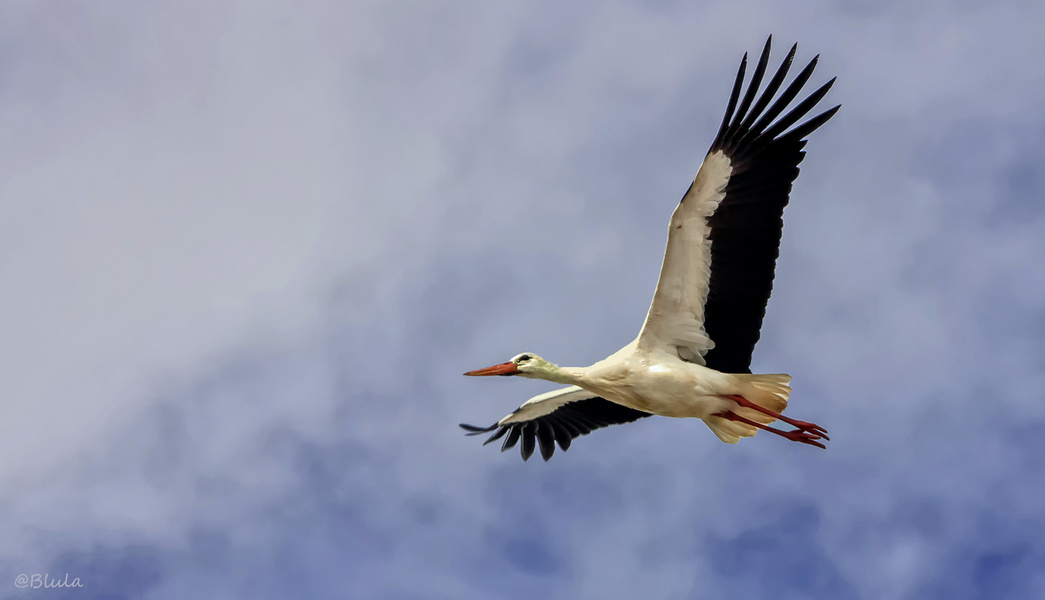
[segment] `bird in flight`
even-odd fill
[[[815,57],[777,97],[795,56],[795,44],[761,94],[757,94],[768,64],[772,39],[770,35],[741,100],[748,58],[743,56],[719,131],[696,175],[670,219],[668,240],[659,280],[644,324],[637,338],[607,358],[587,367],[560,367],[532,353],[521,353],[507,362],[464,374],[470,376],[517,376],[554,382],[568,386],[534,397],[489,427],[460,424],[471,436],[493,432],[486,444],[503,438],[502,452],[521,442],[521,457],[526,461],[538,446],[545,461],[554,454],[556,442],[565,452],[574,439],[593,430],[654,415],[701,418],[720,440],[730,444],[763,430],[803,444],[824,448],[828,432],[820,425],[783,416],[791,391],[789,374],[750,374],[750,363],[771,292],[783,225],[782,214],[804,155],[805,137],[827,122],[838,111],[838,105],[800,123],[833,86],[834,77],[785,113],[813,72],[819,57]],[[789,431],[771,426],[776,420],[792,427]]]

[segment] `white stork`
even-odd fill
[[[782,214],[804,155],[805,137],[832,118],[838,105],[791,128],[817,105],[833,84],[833,78],[777,120],[810,77],[819,57],[814,58],[774,101],[798,48],[795,44],[756,102],[755,98],[768,63],[772,36],[766,43],[744,97],[740,99],[748,57],[741,62],[721,126],[695,178],[671,217],[667,246],[656,291],[642,330],[636,339],[612,355],[586,368],[559,367],[532,353],[519,354],[506,363],[465,373],[470,376],[512,375],[545,380],[569,386],[534,397],[489,428],[460,424],[471,435],[494,432],[486,444],[505,436],[502,452],[522,441],[521,454],[526,461],[538,445],[545,461],[553,455],[556,441],[565,452],[574,438],[602,427],[629,422],[652,415],[701,418],[722,442],[733,443],[762,429],[797,442],[825,448],[826,430],[818,425],[782,416],[791,391],[789,374],[754,375],[749,368],[771,290],[782,231]],[[777,419],[795,428],[787,432],[770,426]]]

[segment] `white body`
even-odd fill
[[[572,383],[616,403],[649,413],[669,417],[690,417],[703,418],[737,407],[734,402],[722,396],[740,394],[742,386],[733,376],[709,369],[698,364],[686,362],[659,349],[640,351],[636,340],[613,355],[586,368],[564,370],[573,376]]]

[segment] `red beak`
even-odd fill
[[[485,368],[467,372],[463,375],[470,376],[488,376],[499,375],[504,376],[517,374],[519,371],[515,363],[511,362],[504,363]]]

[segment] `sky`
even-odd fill
[[[0,10],[0,599],[366,598],[1021,599],[1045,597],[1045,343],[1045,174],[1044,4],[1033,2],[608,2],[190,2],[5,2]],[[657,279],[668,219],[714,137],[742,53],[755,53],[774,35],[774,65],[798,41],[797,64],[822,55],[809,87],[839,76],[824,105],[843,104],[838,116],[813,135],[789,205],[774,290],[752,368],[793,375],[789,415],[827,426],[833,437],[826,452],[764,434],[727,446],[696,421],[655,418],[595,432],[544,464],[463,436],[456,423],[489,424],[551,385],[536,381],[459,376],[528,350],[562,365],[583,366],[610,354],[637,334]],[[19,589],[22,575],[79,578],[82,588]]]

